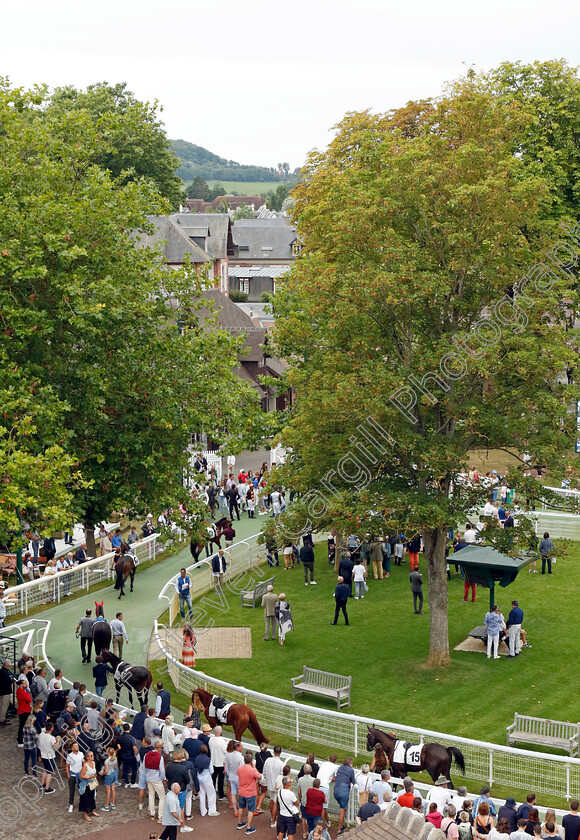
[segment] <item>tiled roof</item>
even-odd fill
[[[343,834],[343,840],[348,840],[352,838],[358,840],[428,840],[445,840],[445,833],[435,828],[420,814],[409,808],[401,807],[395,801],[387,811],[382,811],[359,826]]]

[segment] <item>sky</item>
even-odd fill
[[[287,161],[293,169],[302,164],[311,148],[324,148],[333,137],[332,127],[349,111],[383,112],[412,100],[439,95],[445,83],[464,74],[469,67],[485,71],[505,60],[528,62],[564,57],[574,66],[580,65],[580,7],[566,0],[489,0],[477,3],[463,0],[296,0],[290,4],[261,0],[173,0],[166,5],[148,0],[102,0],[95,4],[74,0],[28,0],[27,4],[3,3],[1,18],[0,76],[7,77],[14,86],[71,85],[81,88],[98,81],[125,82],[141,101],[159,101],[168,137],[187,140],[240,163],[270,166]]]

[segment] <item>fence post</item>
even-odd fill
[[[23,594],[24,594],[24,611],[27,616],[28,614],[28,590],[25,590]]]
[[[491,748],[489,751],[489,775],[488,782],[490,787],[492,786],[493,782],[493,751]]]
[[[354,726],[354,755],[357,756],[358,754],[358,720],[355,719]]]
[[[299,729],[299,713],[298,708],[295,708],[295,722],[296,740],[298,743],[300,734]]]
[[[571,796],[570,789],[570,765],[568,762],[566,765],[566,799],[570,800]]]

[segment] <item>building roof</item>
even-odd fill
[[[343,836],[343,840],[384,840],[428,840],[445,840],[446,836],[444,832],[439,829],[435,829],[431,823],[425,821],[423,816],[409,808],[401,807],[398,803],[394,802],[388,811],[382,811],[366,821],[360,826],[347,832]]]
[[[229,266],[228,271],[229,278],[270,278],[275,279],[285,274],[290,270],[290,266],[286,265],[272,265],[268,266],[259,265],[255,266]]]
[[[292,252],[292,245],[297,241],[296,228],[287,224],[278,224],[282,220],[277,219],[259,220],[244,219],[235,222],[232,228],[233,241],[236,248],[236,260],[258,260],[285,260],[289,262],[293,261],[295,257]]]
[[[198,213],[186,213],[182,214],[174,214],[169,217],[184,233],[188,238],[205,239],[205,250],[213,257],[217,259],[225,259],[234,253],[230,219],[227,214],[213,213],[202,214]]]
[[[188,238],[181,229],[176,226],[170,217],[164,216],[147,216],[147,220],[153,227],[153,233],[135,232],[134,236],[138,247],[160,248],[166,263],[174,265],[182,265],[188,261],[194,264],[208,263],[212,261],[211,256]]]

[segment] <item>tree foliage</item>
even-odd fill
[[[469,74],[434,101],[412,103],[390,114],[348,113],[328,149],[311,154],[296,192],[294,213],[304,253],[274,299],[277,351],[291,363],[287,381],[298,394],[282,440],[293,456],[275,477],[302,494],[280,525],[282,533],[298,533],[311,527],[334,527],[343,532],[423,534],[428,575],[431,631],[430,664],[448,664],[446,545],[448,527],[462,525],[482,495],[465,487],[459,479],[470,449],[511,447],[531,455],[533,465],[548,464],[555,475],[571,457],[575,421],[569,409],[575,394],[561,381],[570,351],[561,317],[570,293],[569,252],[551,262],[552,273],[534,267],[557,237],[548,223],[552,192],[545,170],[530,166],[515,151],[534,125],[535,115],[525,104],[497,94],[488,78]],[[488,531],[489,538],[503,550],[517,553],[529,547],[530,529],[525,519],[512,534]],[[523,465],[511,479],[533,499],[539,487],[523,479]]]
[[[124,507],[134,514],[183,500],[182,477],[187,465],[186,448],[191,431],[208,432],[215,440],[246,425],[248,415],[258,410],[256,392],[234,374],[239,343],[206,319],[203,330],[197,315],[203,281],[192,269],[169,271],[159,254],[137,244],[134,233],[146,229],[145,215],[165,207],[151,179],[118,178],[95,162],[113,152],[113,141],[105,140],[101,123],[82,109],[47,106],[46,91],[12,90],[6,82],[0,83],[0,343],[0,387],[5,414],[0,430],[0,447],[6,457],[3,476],[10,512],[0,519],[0,533],[14,528],[12,508],[22,509],[30,522],[48,531],[71,522],[71,515],[91,524]],[[139,113],[130,109],[139,131]]]
[[[104,82],[91,85],[85,91],[69,86],[56,89],[47,103],[47,117],[71,110],[84,112],[92,122],[97,133],[102,137],[103,146],[94,150],[93,163],[109,171],[116,180],[123,184],[133,180],[146,179],[152,183],[161,196],[169,202],[172,208],[177,208],[184,200],[183,185],[174,172],[180,162],[172,150],[158,115],[158,103],[144,103],[137,100],[123,82],[113,86]]]

